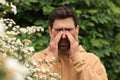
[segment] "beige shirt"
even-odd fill
[[[108,80],[107,77],[107,75],[105,69],[103,65],[99,59],[95,54],[86,52],[80,45],[79,50],[79,52],[77,52],[69,56],[61,56],[53,55],[53,53],[49,51],[49,47],[46,49],[38,53],[37,53],[32,56],[32,61],[33,59],[36,63],[37,62],[38,67],[41,68],[50,69],[52,73],[53,72],[58,73],[62,78],[62,80]],[[48,61],[52,59],[54,57],[58,59],[59,60],[54,63],[50,64],[44,64],[40,65],[39,63],[39,59]]]

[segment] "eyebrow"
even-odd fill
[[[62,28],[53,28],[56,29],[74,29],[69,27],[70,28],[64,28],[60,27]]]
[[[65,30],[69,30],[67,31],[74,29],[72,28],[53,28],[57,31]]]

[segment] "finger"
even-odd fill
[[[66,30],[66,34],[70,42],[70,43],[75,42],[75,40],[73,36],[67,31]]]
[[[79,44],[77,40],[76,41],[75,37],[72,36],[74,35],[70,35],[72,34],[67,31],[66,34],[70,42],[70,53],[74,53],[77,49],[78,51]]]
[[[53,40],[55,36],[56,36],[55,31],[53,31],[51,36],[51,40]]]
[[[53,41],[55,44],[59,44],[58,43],[62,35],[62,32],[60,32],[54,37]]]

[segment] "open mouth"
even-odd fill
[[[58,44],[58,48],[61,50],[68,50],[70,47],[70,43],[68,39],[61,39]]]

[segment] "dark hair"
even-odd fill
[[[55,9],[50,13],[49,18],[49,25],[52,29],[53,24],[56,19],[64,19],[70,17],[72,17],[75,25],[76,27],[78,24],[78,19],[76,14],[74,10],[73,12],[73,9],[67,6],[62,6],[60,7],[59,7]]]

